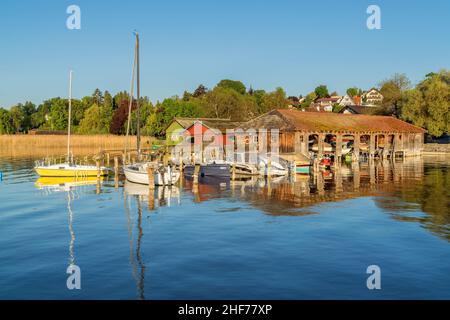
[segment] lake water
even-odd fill
[[[0,169],[3,173],[3,180],[0,184],[0,299],[331,299],[450,299],[450,157],[423,157],[394,163],[386,162],[344,166],[337,172],[293,179],[241,181],[226,183],[215,181],[192,188],[190,181],[184,181],[182,186],[156,190],[153,196],[146,187],[127,183],[116,188],[113,181],[89,181],[82,185],[68,181],[39,179],[32,170],[33,160],[0,158]],[[68,290],[66,269],[72,263],[81,268],[81,290]],[[377,264],[381,270],[381,290],[368,290],[366,268]]]

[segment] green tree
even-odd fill
[[[244,121],[256,115],[258,111],[256,100],[253,96],[240,94],[236,90],[229,88],[218,86],[206,94],[201,101],[203,114],[208,117],[230,119],[234,121]]]
[[[389,79],[387,79],[380,83],[380,92],[383,96],[383,101],[381,107],[386,110],[386,114],[393,114],[399,117],[400,113],[400,108],[402,99],[405,91],[410,88],[410,81],[405,74],[395,74]]]
[[[361,96],[362,94],[362,90],[356,87],[351,87],[346,90],[346,93],[351,97],[357,96]]]
[[[162,136],[164,134],[164,130],[175,117],[200,117],[200,106],[197,101],[185,101],[175,98],[169,98],[160,103],[158,102],[154,108],[150,108],[152,109],[149,115],[146,120],[145,125],[143,129],[143,134],[158,136]]]
[[[103,133],[108,133],[112,119],[114,111],[114,102],[113,98],[109,92],[105,91],[104,97],[103,99],[103,103],[100,107],[100,120],[101,122],[100,127],[101,127],[100,131]]]
[[[51,108],[50,112],[48,116],[48,120],[50,124],[50,130],[66,130],[68,123],[68,100],[59,98],[54,98],[51,102]]]
[[[309,107],[313,101],[314,102],[317,98],[317,96],[315,92],[311,92],[306,96],[304,101],[300,104],[300,108],[304,109],[305,108]]]
[[[78,130],[79,133],[84,134],[96,134],[105,133],[102,126],[101,109],[95,102],[91,107],[86,110],[84,117],[81,121]]]
[[[403,100],[401,117],[405,120],[410,121],[415,125],[423,127],[428,130],[428,133],[437,137],[441,136],[445,133],[449,133],[450,115],[449,109],[450,107],[450,86],[447,80],[449,75],[449,71],[441,71],[440,73],[430,75],[413,89],[406,92]]]
[[[225,80],[221,80],[217,85],[217,87],[224,88],[232,89],[236,91],[238,93],[242,95],[244,95],[246,92],[246,88],[244,84],[240,81],[231,80],[227,79],[223,79]]]
[[[266,94],[265,90],[263,90],[259,89],[261,90],[253,90],[252,94],[250,95],[255,99],[257,106],[257,113],[260,114],[264,113],[263,98]]]
[[[93,103],[97,104],[99,106],[103,104],[104,100],[103,94],[102,91],[97,88],[96,88],[92,96]]]
[[[329,97],[328,89],[326,85],[318,85],[320,86],[316,87],[314,91],[317,97],[320,98],[324,98]]]
[[[0,108],[0,134],[10,134],[14,133],[14,127],[12,123],[12,119],[11,119],[9,111],[4,109],[5,108]]]
[[[288,107],[288,103],[285,91],[281,88],[277,88],[274,92],[266,93],[262,98],[262,108],[261,108],[263,113],[276,109],[280,109]]]
[[[24,120],[25,116],[20,105],[19,105],[11,107],[10,112],[9,112],[13,127],[15,132],[17,133],[22,131],[22,124]]]

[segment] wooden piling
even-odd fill
[[[199,176],[200,166],[199,164],[195,164],[194,172],[193,177],[193,181],[194,185],[198,184],[199,180]]]
[[[114,159],[114,172],[115,188],[117,189],[119,185],[119,160],[118,156],[115,156]]]
[[[98,160],[96,160],[97,174],[97,180],[99,180],[101,176],[101,172],[100,161]]]
[[[150,191],[154,190],[155,186],[154,175],[154,169],[153,165],[149,165],[147,168],[148,179],[149,183],[149,187]]]

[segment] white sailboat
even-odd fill
[[[132,74],[128,117],[127,130],[127,136],[128,138],[131,118],[131,109],[133,100],[134,84],[135,72],[136,70],[137,90],[137,148],[138,156],[139,158],[141,153],[140,144],[140,115],[139,111],[140,89],[139,66],[139,36],[137,32],[135,33],[136,39],[134,60]],[[123,170],[125,176],[128,181],[141,184],[149,184],[148,171],[148,166],[154,166],[153,163],[142,162],[128,165],[124,165]],[[156,186],[172,185],[176,183],[180,177],[180,173],[172,169],[172,167],[168,166],[157,165],[154,171],[154,182]]]
[[[100,170],[95,166],[89,165],[81,165],[73,163],[73,157],[70,150],[71,126],[71,111],[72,89],[72,69],[69,74],[69,100],[68,129],[67,152],[67,161],[63,163],[57,164],[46,163],[45,161],[36,161],[34,169],[40,177],[73,177],[77,178],[94,177],[98,175],[98,170],[101,176],[107,176],[109,171],[107,167],[101,167]]]

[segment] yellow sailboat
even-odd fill
[[[71,177],[78,178],[95,177],[99,175],[104,176],[108,175],[109,169],[105,167],[96,168],[96,166],[88,165],[81,165],[73,163],[73,160],[71,156],[70,147],[71,121],[71,111],[72,89],[72,71],[70,71],[69,80],[69,106],[68,129],[67,156],[67,161],[63,163],[57,164],[53,164],[42,162],[37,161],[34,168],[37,174],[41,177]]]

